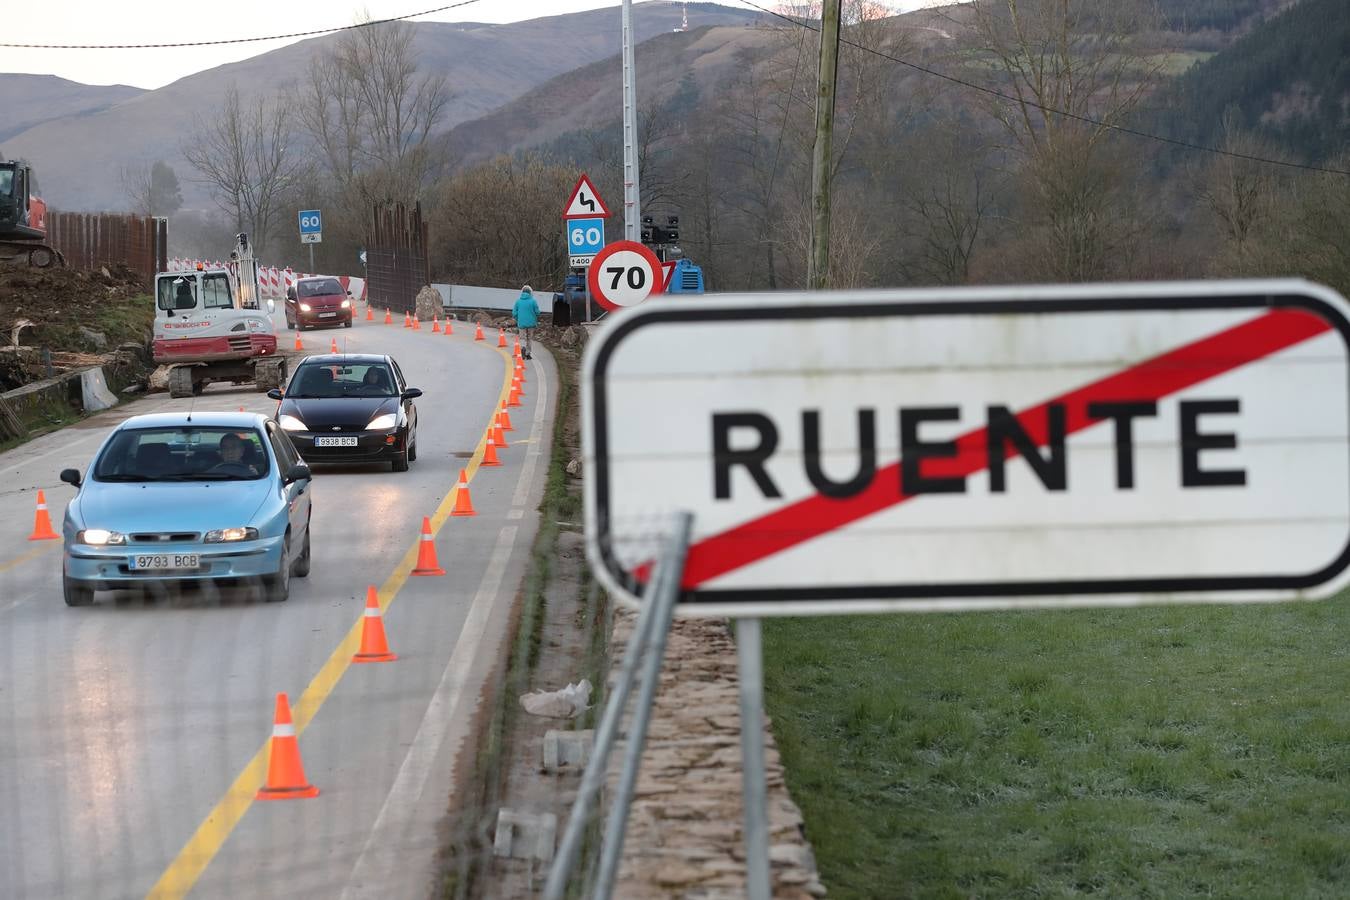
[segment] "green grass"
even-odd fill
[[[1110,896],[1115,897],[1332,897],[1350,892],[1350,639],[1350,604],[1343,598],[1323,604],[775,620],[765,624],[766,699],[794,798],[803,811],[825,884],[833,898]]]

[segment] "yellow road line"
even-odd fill
[[[165,900],[186,897],[254,801],[255,794],[264,784],[271,740],[267,738],[147,894],[148,900]],[[363,615],[352,626],[293,706],[294,727],[298,736],[308,726],[350,665],[359,644]],[[405,584],[416,562],[420,539],[413,543],[378,592],[380,607],[386,611]],[[450,515],[458,490],[457,472],[456,486],[449,491],[431,518],[432,534],[437,533]],[[504,382],[494,413],[508,397],[512,373],[511,357],[500,348],[490,347],[503,357],[506,367]],[[485,431],[466,467],[467,478],[471,481],[480,467],[487,435]],[[40,551],[36,547],[28,556]]]
[[[53,546],[62,546],[62,541],[48,540],[40,542],[35,542],[29,551],[5,563],[0,563],[0,573],[6,572],[35,558]]]

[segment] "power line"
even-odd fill
[[[1040,110],[1119,133],[1167,144],[1185,149],[1259,163],[1328,174],[1350,176],[1350,171],[1246,154],[1180,140],[1070,112],[1013,96],[993,88],[971,82],[891,55],[875,48],[867,47],[842,37],[841,43],[931,76],[1014,103],[1025,104]],[[796,26],[818,33],[820,29],[804,20],[786,15],[760,5],[752,0],[737,1]]]
[[[128,44],[58,44],[0,43],[2,48],[41,49],[148,49],[214,46],[308,37],[351,30],[405,20],[467,6],[480,0],[461,0],[451,4],[404,15],[315,30],[256,37],[170,43]]]

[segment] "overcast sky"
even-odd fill
[[[374,18],[386,18],[444,5],[450,0],[218,0],[19,0],[4,3],[6,13],[0,20],[0,41],[18,43],[57,44],[136,44],[241,38],[336,27],[356,21],[364,9]],[[0,72],[50,74],[89,84],[126,84],[153,89],[192,73],[273,50],[292,41],[276,40],[210,47],[121,50],[35,50],[0,48]],[[615,7],[618,29],[617,0],[476,0],[461,8],[420,17],[415,21],[476,22],[509,22],[603,7]],[[922,0],[893,0],[888,4],[899,11],[926,5]],[[725,0],[725,5],[750,9],[735,0]],[[770,7],[774,0],[755,0]]]

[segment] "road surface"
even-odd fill
[[[310,352],[327,352],[331,337],[353,352],[388,352],[398,360],[412,386],[420,387],[419,458],[405,475],[379,469],[319,469],[314,485],[313,574],[293,581],[285,604],[256,604],[243,592],[196,591],[157,600],[101,592],[93,608],[67,608],[61,596],[61,542],[29,542],[37,487],[45,488],[55,529],[74,490],[56,480],[63,467],[86,469],[100,440],[124,417],[145,412],[213,408],[274,412],[276,403],[246,387],[213,386],[193,401],[151,395],[0,455],[0,874],[0,898],[242,897],[412,897],[424,894],[435,872],[436,826],[448,806],[455,752],[466,736],[482,681],[495,661],[526,563],[546,473],[555,391],[554,369],[545,358],[528,363],[526,389],[500,468],[478,468],[485,426],[505,393],[511,357],[461,326],[453,337],[360,321],[355,328],[304,333]],[[265,770],[275,694],[290,694],[306,775],[322,792],[315,799],[253,802]],[[379,587],[394,663],[351,666],[367,585]],[[444,577],[411,577],[422,517],[431,516]],[[448,517],[459,469],[468,467],[475,517]]]

